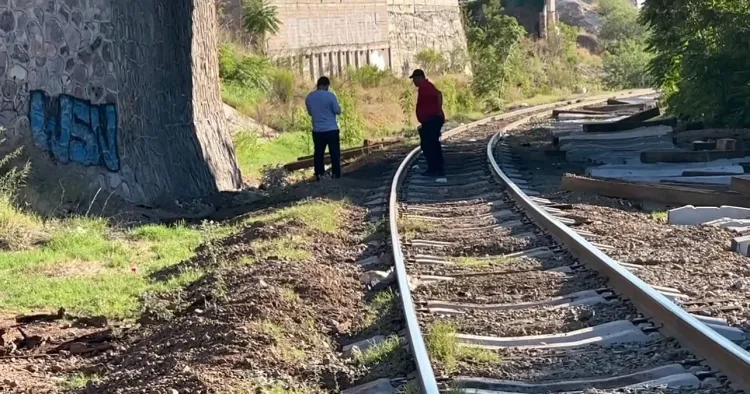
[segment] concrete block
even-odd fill
[[[736,150],[736,141],[735,139],[725,138],[721,138],[723,139],[718,139],[716,142],[716,149],[719,151],[732,151]]]
[[[737,237],[732,240],[731,245],[732,250],[745,256],[750,256],[749,250],[750,248],[750,236],[740,236],[742,237]]]
[[[744,208],[731,206],[711,207],[697,207],[690,205],[673,209],[668,211],[668,223],[678,225],[697,225],[703,223],[709,222],[724,218],[735,219],[750,219],[750,208]]]
[[[343,347],[343,352],[346,357],[350,357],[356,352],[364,352],[371,348],[376,346],[385,341],[385,337],[381,335],[378,335],[371,338],[354,343]]]
[[[380,260],[377,256],[370,256],[370,257],[357,261],[357,263],[360,267],[365,268],[369,268],[379,264]]]
[[[396,394],[397,390],[391,384],[390,379],[383,378],[368,383],[347,389],[340,392],[343,394]]]

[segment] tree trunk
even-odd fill
[[[113,10],[115,57],[120,89],[117,100],[119,120],[118,141],[121,166],[119,173],[123,185],[119,194],[133,201],[155,203],[171,200],[207,196],[220,190],[235,189],[241,186],[241,178],[230,137],[228,133],[219,90],[216,19],[215,3],[203,0],[130,0],[109,2]]]

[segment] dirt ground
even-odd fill
[[[233,235],[201,245],[195,257],[152,275],[154,280],[167,280],[184,268],[201,268],[206,274],[179,292],[143,296],[143,312],[137,322],[80,321],[66,314],[42,317],[27,323],[17,323],[14,316],[0,316],[0,393],[187,393],[334,392],[381,377],[406,377],[413,365],[407,353],[399,349],[369,364],[342,354],[342,346],[379,334],[387,336],[401,330],[401,314],[392,307],[374,311],[371,302],[375,293],[359,280],[362,270],[355,261],[385,254],[384,229],[373,222],[362,202],[389,178],[394,161],[386,155],[353,166],[340,182],[301,183],[265,199],[242,205],[240,198],[230,196],[214,216],[228,223],[245,219],[250,215],[268,215],[303,201],[319,198],[344,202],[342,227],[333,232],[312,228],[299,218],[287,217],[241,226]],[[291,237],[304,238],[298,258],[270,255],[257,249],[261,242],[271,243]],[[392,157],[403,156],[399,150]]]

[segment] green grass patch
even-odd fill
[[[343,225],[345,202],[341,201],[325,200],[320,199],[316,200],[307,200],[286,208],[281,209],[267,215],[252,217],[246,221],[250,223],[255,222],[271,222],[294,219],[301,220],[307,227],[331,234],[336,234],[340,232]]]
[[[650,213],[650,216],[652,220],[663,223],[667,223],[668,217],[668,212],[666,211],[655,211]]]
[[[150,273],[179,262],[192,256],[201,239],[199,231],[183,225],[169,226],[148,225],[123,232],[110,228],[103,219],[71,218],[49,224],[44,229],[45,243],[25,250],[0,252],[0,310],[15,313],[64,307],[72,312],[93,315],[104,315],[114,318],[132,318],[140,308],[138,296],[145,291],[167,291],[177,288],[198,278],[202,272],[188,271],[165,282],[153,282],[147,277]],[[20,214],[19,220],[34,220]]]
[[[273,166],[296,161],[298,157],[312,154],[312,138],[309,133],[291,132],[281,134],[278,138],[271,140],[260,139],[253,131],[241,131],[234,136],[234,144],[238,162],[241,170],[246,178],[258,180],[261,176],[261,171],[264,166]]]
[[[256,104],[260,102],[265,97],[263,91],[245,86],[239,83],[233,82],[223,82],[221,85],[221,93],[223,102],[231,106],[241,113],[250,117],[254,117]]]
[[[431,222],[419,219],[410,218],[402,217],[399,221],[399,227],[402,234],[408,238],[412,238],[416,237],[419,233],[426,233],[434,231],[435,227],[435,224]]]
[[[100,383],[102,380],[101,376],[94,374],[89,374],[77,373],[68,376],[65,380],[61,382],[61,386],[66,389],[82,389],[86,388],[89,382],[96,384]]]
[[[366,316],[364,325],[371,326],[377,323],[380,319],[380,318],[388,315],[393,312],[396,307],[396,296],[392,289],[387,289],[378,293],[367,306]]]
[[[436,323],[431,326],[427,338],[427,347],[432,359],[440,363],[447,373],[452,373],[456,371],[461,361],[471,361],[487,363],[499,360],[498,354],[484,349],[474,348],[463,346],[459,343],[456,337],[456,330],[452,325],[444,323]]]
[[[490,258],[482,258],[467,256],[463,256],[451,259],[457,264],[462,266],[471,267],[485,267],[493,265],[503,264],[508,262],[508,259],[501,256]]]
[[[256,258],[263,260],[271,257],[275,257],[281,260],[288,261],[304,261],[312,258],[312,253],[308,250],[311,240],[310,238],[296,235],[284,235],[280,237],[266,240],[259,240],[252,242],[252,246],[256,254]]]
[[[401,345],[399,336],[394,335],[387,338],[382,342],[364,351],[355,351],[354,355],[357,362],[362,365],[369,366],[381,363],[386,360],[399,349]]]

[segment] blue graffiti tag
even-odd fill
[[[115,104],[92,105],[89,101],[63,94],[55,98],[50,98],[42,90],[30,91],[30,98],[29,117],[34,144],[39,148],[48,151],[58,160],[62,163],[76,163],[88,166],[102,165],[110,171],[118,171],[120,167],[117,145],[117,113]]]

